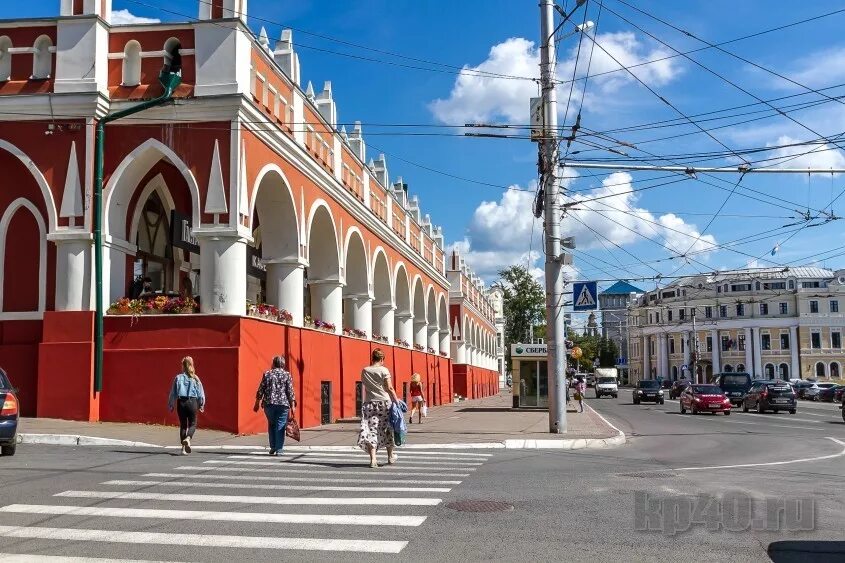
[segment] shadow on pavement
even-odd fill
[[[840,563],[845,560],[845,541],[778,541],[770,544],[767,550],[770,559],[776,563],[795,563],[811,561],[815,563]]]

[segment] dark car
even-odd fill
[[[805,393],[808,389],[813,387],[814,383],[806,380],[802,380],[794,383],[792,385],[797,397],[801,399],[805,398]]]
[[[840,385],[835,389],[834,394],[834,402],[835,402],[839,403],[843,401],[843,395],[845,395],[845,385]]]
[[[669,389],[672,387],[673,383],[672,381],[667,379],[668,380],[662,380],[661,383],[661,388],[665,390],[665,389]]]
[[[752,383],[752,379],[750,374],[741,372],[731,372],[727,373],[721,373],[715,378],[715,382],[725,393],[732,403],[738,406],[742,403],[744,396],[751,387]]]
[[[692,414],[697,414],[701,412],[721,412],[726,415],[730,415],[731,409],[731,402],[719,386],[710,384],[693,384],[686,387],[680,396],[680,410],[681,414],[685,414],[689,409]]]
[[[834,402],[837,391],[845,387],[841,385],[834,385],[823,389],[818,393],[817,398],[819,401],[828,402]]]
[[[17,435],[18,417],[18,403],[15,391],[4,371],[0,368],[0,455],[7,456],[15,455]]]
[[[643,380],[638,382],[633,392],[633,402],[635,405],[645,401],[652,401],[661,404],[665,403],[664,392],[661,388],[661,383],[657,380]]]
[[[674,399],[678,398],[691,383],[690,381],[686,380],[679,380],[674,382],[669,392],[670,399]]]
[[[756,408],[758,413],[763,413],[768,410],[776,412],[780,410],[787,410],[792,414],[796,413],[797,399],[796,395],[791,386],[788,382],[780,380],[760,380],[755,381],[745,396],[742,404],[743,408],[743,412],[748,412],[750,408]]]

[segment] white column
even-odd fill
[[[310,282],[312,293],[312,309],[314,318],[334,324],[336,333],[340,333],[342,329],[342,322],[343,284],[335,280],[316,280]]]
[[[467,364],[467,354],[466,343],[462,341],[456,341],[455,351],[454,356],[455,363],[460,364]]]
[[[754,340],[754,335],[751,328],[749,327],[744,329],[745,339],[745,361],[746,371],[753,374],[754,368],[754,358],[756,351]],[[759,335],[757,335],[758,339]]]
[[[691,350],[692,346],[694,346],[693,340],[691,336],[691,332],[687,331],[682,333],[681,333],[684,340],[683,364],[687,366],[687,371],[680,374],[680,378],[686,376],[690,379],[693,378],[688,376],[694,373],[694,366],[690,366]]]
[[[296,326],[302,326],[303,322],[304,286],[304,264],[298,261],[266,261],[266,290],[268,302],[291,313],[292,317],[292,324]]]
[[[414,343],[421,346],[426,347],[428,342],[427,325],[425,319],[414,319]]]
[[[93,297],[91,290],[94,286],[93,255],[92,250],[93,246],[91,233],[79,233],[71,237],[65,236],[59,237],[51,235],[46,238],[56,243],[56,265],[55,310],[60,311],[74,311],[91,310],[94,304]],[[12,274],[7,270],[7,275]]]
[[[650,338],[647,334],[642,337],[642,349],[643,367],[643,371],[641,379],[645,380],[650,379],[651,369],[650,346]]]
[[[428,347],[436,351],[435,353],[439,352],[439,330],[437,326],[428,326]]]
[[[755,356],[753,377],[764,378],[762,356],[761,337],[759,328],[753,331],[754,343],[754,354]]]
[[[194,233],[200,244],[200,302],[202,312],[231,315],[245,315],[246,308],[246,239],[238,234],[195,231]]]
[[[347,301],[347,307],[351,306],[353,317],[352,315],[353,328],[367,332],[368,337],[372,337],[372,303],[373,299],[366,295],[362,295],[353,298]]]
[[[372,329],[372,334],[377,334],[388,339],[388,341],[392,346],[394,339],[395,332],[394,317],[394,313],[395,307],[390,304],[372,305],[372,314],[373,318]]]
[[[722,367],[720,363],[720,348],[721,344],[719,340],[719,335],[717,329],[711,329],[711,338],[713,343],[712,350],[712,356],[711,358],[713,366],[713,375],[722,371]]]
[[[801,368],[799,356],[799,351],[798,326],[791,326],[789,329],[789,340],[791,360],[790,377],[793,378],[797,378],[801,377]]]
[[[408,344],[412,344],[414,339],[413,316],[412,314],[405,313],[403,314],[395,314],[395,321],[396,333],[395,337],[408,343]]]
[[[449,330],[439,330],[440,339],[439,344],[439,349],[437,349],[437,352],[444,352],[449,355],[450,351],[450,347],[451,335]]]
[[[662,376],[664,379],[670,377],[669,368],[668,338],[665,333],[659,333],[659,345],[660,349],[659,360],[659,371],[658,376]]]

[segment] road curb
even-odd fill
[[[61,434],[31,434],[23,433],[17,435],[17,443],[22,444],[45,445],[70,446],[110,446],[160,448],[158,445],[141,442],[107,438],[81,435]]]

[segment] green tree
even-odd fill
[[[508,370],[511,365],[511,343],[527,342],[531,332],[531,328],[545,322],[545,293],[543,287],[534,279],[526,268],[522,266],[514,265],[499,271],[499,280],[494,284],[502,288],[504,300],[503,312],[505,319],[505,359]]]
[[[615,367],[617,359],[619,356],[619,349],[617,345],[613,340],[606,338],[601,338],[599,345],[599,356],[600,367]]]

